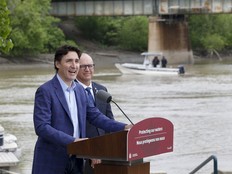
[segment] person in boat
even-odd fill
[[[154,67],[158,67],[156,66],[159,65],[160,61],[156,55],[153,59],[152,63]]]
[[[163,56],[161,60],[161,64],[162,68],[165,68],[167,64],[167,59]]]
[[[38,138],[35,145],[32,169],[32,174],[83,174],[83,164],[84,162],[82,158],[78,158],[74,155],[69,155],[67,152],[67,145],[74,142],[86,139],[86,122],[87,120],[92,124],[103,129],[108,132],[112,132],[130,129],[132,126],[110,119],[100,112],[98,108],[93,105],[88,99],[85,89],[75,81],[79,68],[79,59],[81,56],[81,51],[76,47],[65,45],[57,49],[54,58],[54,66],[56,73],[52,79],[46,82],[37,89],[35,94],[33,118],[34,128]]]
[[[103,90],[107,91],[106,87],[94,81],[92,81],[92,79],[94,75],[94,64],[93,60],[90,55],[87,54],[83,52],[80,58],[80,67],[79,71],[77,75],[77,80],[85,89],[88,88],[90,89],[92,97],[93,97],[94,101],[93,101],[95,106],[105,115],[110,119],[114,119],[113,113],[112,112],[110,103],[102,102],[96,99],[95,95],[98,90]],[[90,138],[103,135],[107,132],[91,124],[87,121],[86,124],[86,135],[89,139]],[[84,174],[91,174],[95,173],[93,171],[94,165],[99,163],[102,161],[99,159],[89,159],[91,160],[86,160],[84,168]]]

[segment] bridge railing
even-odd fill
[[[232,11],[232,1],[230,0],[226,1],[216,0],[167,0],[165,1],[159,0],[159,14],[185,14],[208,13],[231,13]]]
[[[220,1],[222,0],[73,0],[71,1],[67,0],[52,0],[52,9],[51,14],[57,16],[107,16],[112,15],[116,16],[139,15],[164,15],[185,14],[203,14],[226,13],[232,13],[232,0]]]

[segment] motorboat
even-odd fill
[[[163,59],[163,53],[159,52],[144,52],[140,54],[144,57],[144,59],[143,64],[131,63],[125,63],[121,64],[117,63],[115,65],[120,71],[123,74],[134,74],[153,75],[180,75],[185,73],[185,70],[183,65],[179,65],[177,68],[167,67],[162,67],[161,62],[162,57]],[[156,65],[156,68],[153,64],[153,60],[156,56],[160,61],[159,61],[160,63]]]

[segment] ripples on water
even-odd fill
[[[219,170],[232,170],[231,164],[232,158],[232,74],[232,64],[215,63],[217,64],[200,64],[186,67],[187,74],[183,76],[146,76],[138,75],[96,76],[95,80],[107,86],[109,92],[112,94],[113,98],[131,119],[135,123],[149,117],[163,117],[170,120],[174,125],[174,150],[172,153],[162,154],[144,159],[151,162],[151,171],[165,171],[169,174],[185,174],[190,172],[197,166],[211,155],[216,155],[218,159]],[[33,150],[36,137],[34,132],[32,119],[34,96],[35,91],[39,85],[53,77],[54,72],[52,66],[44,67],[40,67],[36,66],[32,68],[14,68],[0,69],[0,122],[6,130],[14,134],[18,137],[18,142],[22,150],[22,158],[19,167],[22,174],[27,174],[31,173],[31,166],[33,155]],[[116,107],[112,105],[113,110],[117,120],[129,123]],[[204,174],[208,174],[213,172],[213,163],[211,162],[197,173]],[[111,74],[113,70],[106,69],[102,70],[96,70],[98,74],[110,72]],[[113,71],[118,72],[115,68]]]

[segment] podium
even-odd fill
[[[121,131],[100,136],[69,144],[67,147],[68,154],[76,155],[77,157],[91,159],[101,159],[103,163],[95,165],[94,172],[96,174],[150,174],[150,162],[144,162],[142,158],[164,153],[173,152],[173,124],[169,120],[162,118],[158,117],[153,117],[141,121],[135,124],[130,130],[126,131]]]

